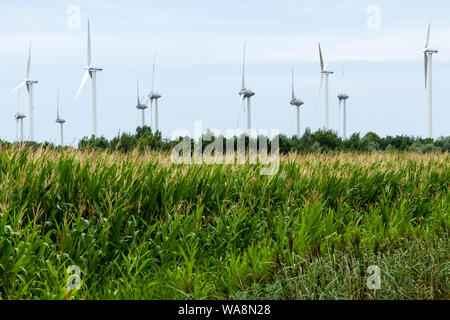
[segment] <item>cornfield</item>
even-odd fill
[[[449,233],[450,211],[450,154],[389,153],[290,154],[281,158],[279,171],[273,176],[261,176],[259,165],[173,165],[169,154],[152,152],[122,154],[118,152],[34,149],[15,146],[0,147],[0,299],[450,299]],[[368,267],[374,265],[380,268],[381,286],[377,291],[367,287]],[[72,264],[80,268],[80,285],[69,291],[67,284],[71,275],[67,270]]]

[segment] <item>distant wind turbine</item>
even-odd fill
[[[64,141],[63,126],[66,121],[60,117],[59,102],[59,92],[58,90],[57,99],[57,113],[56,124],[57,122],[60,126],[61,145],[62,146],[64,145]]]
[[[426,38],[425,46],[423,51],[424,55],[425,79],[425,90],[428,86],[428,134],[429,138],[433,138],[432,119],[432,62],[432,55],[438,53],[438,50],[428,48],[430,40],[431,18],[428,25],[427,37]]]
[[[291,105],[296,107],[297,109],[297,137],[300,138],[300,106],[304,104],[304,102],[297,98],[296,98],[294,90],[294,68],[292,65],[292,97],[290,103]]]
[[[155,133],[159,130],[158,117],[158,101],[162,96],[161,94],[155,91],[154,90],[155,67],[156,59],[156,52],[154,55],[154,59],[152,73],[152,89],[149,95],[150,101],[150,109],[152,109],[153,105],[153,100],[155,103],[155,125],[154,129]]]
[[[139,93],[139,81],[137,81],[137,105],[136,107],[137,109],[142,111],[142,127],[146,126],[145,125],[145,109],[147,109],[147,105],[141,103],[141,101]]]
[[[239,94],[241,97],[241,107],[244,107],[244,113],[245,111],[245,98],[247,101],[247,129],[248,135],[250,135],[251,127],[251,97],[255,95],[255,94],[256,93],[251,90],[246,88],[245,81],[245,69],[246,47],[246,43],[244,43],[243,65],[242,76],[242,80],[241,91],[240,89]]]
[[[325,130],[329,130],[329,75],[333,74],[333,71],[330,71],[326,70],[326,65],[324,64],[321,47],[319,42],[319,53],[320,63],[321,71],[320,69],[321,76],[320,81],[319,94],[318,99],[320,99],[320,96],[322,88],[324,78],[325,76]]]
[[[101,68],[91,66],[92,55],[91,52],[90,24],[89,19],[88,18],[87,44],[87,65],[85,68],[85,72],[82,79],[80,86],[76,95],[75,99],[77,99],[81,91],[90,76],[92,80],[92,101],[93,123],[93,135],[96,136],[97,134],[97,115],[96,82],[96,73],[104,70]]]
[[[17,112],[15,116],[16,122],[16,141],[18,140],[18,136],[19,122],[20,124],[20,142],[23,142],[23,120],[26,116],[20,112],[20,88],[18,92],[18,97]]]
[[[32,141],[34,140],[34,130],[33,115],[34,111],[33,98],[33,85],[38,83],[38,81],[30,80],[31,54],[31,43],[30,41],[29,49],[27,66],[25,79],[15,88],[11,91],[14,92],[24,86],[26,86],[29,96],[29,107],[30,121],[30,125],[29,140]]]
[[[346,101],[349,97],[348,95],[343,92],[343,85],[344,73],[345,65],[342,71],[342,74],[341,89],[337,97],[338,97],[339,101],[339,118],[340,116],[340,110],[342,102],[343,102],[343,139],[345,140],[347,137],[346,133],[347,129],[347,125],[346,108]]]

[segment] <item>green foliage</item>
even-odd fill
[[[279,135],[279,149],[281,154],[287,154],[291,152],[304,153],[315,152],[330,153],[342,151],[372,152],[377,150],[396,151],[412,151],[421,153],[434,152],[450,152],[450,137],[444,138],[443,137],[436,140],[402,136],[381,138],[373,132],[369,132],[362,139],[359,133],[354,133],[346,140],[341,139],[336,132],[332,131],[319,130],[313,133],[307,128],[301,139],[295,136],[289,137],[283,134]],[[96,149],[127,152],[137,149],[141,151],[145,150],[170,151],[182,139],[177,139],[173,141],[162,139],[160,132],[152,133],[151,127],[138,127],[135,134],[123,133],[109,141],[102,137],[83,138],[79,143],[79,150],[92,149]],[[225,152],[227,143],[227,139],[223,137],[216,137],[209,131],[203,136],[202,143],[202,151],[214,141],[219,138],[223,139],[223,151]],[[270,151],[270,139],[263,136],[258,136],[258,146],[262,139],[265,139]],[[229,138],[233,141],[235,150],[236,150],[239,137]],[[249,145],[249,140],[247,136],[244,141],[247,149]],[[194,143],[192,138],[191,143],[193,149]]]
[[[120,135],[115,145],[116,152],[85,152],[72,149],[31,148],[15,145],[0,145],[0,299],[296,299],[448,299],[449,291],[450,155],[401,153],[384,154],[290,155],[281,159],[280,170],[275,176],[262,176],[253,165],[174,165],[167,154],[144,152],[122,153],[132,148],[125,143],[135,143],[132,137]],[[375,294],[365,286],[367,266],[377,264],[382,271],[382,289]],[[67,291],[68,265],[80,266],[82,282],[80,289]],[[328,148],[338,140],[320,132],[321,147]],[[144,127],[138,140],[147,138],[156,143],[161,140]],[[84,146],[103,148],[105,139],[89,139]],[[306,146],[310,140],[298,144]]]

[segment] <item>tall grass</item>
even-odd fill
[[[35,150],[11,146],[0,148],[0,299],[351,299],[448,299],[450,290],[449,272],[450,158],[448,154],[421,155],[409,153],[338,154],[333,156],[319,154],[286,156],[282,158],[279,172],[273,176],[261,176],[257,165],[203,165],[185,166],[171,164],[169,155],[157,153],[107,153],[95,152]],[[382,288],[376,292],[366,287],[368,265],[378,265],[381,270]],[[80,290],[67,291],[68,265],[77,265],[82,269]]]

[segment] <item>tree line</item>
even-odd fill
[[[450,152],[450,136],[434,139],[402,135],[381,137],[374,132],[370,132],[361,137],[360,133],[355,133],[345,140],[338,136],[336,132],[329,130],[318,130],[312,133],[310,129],[306,129],[304,134],[300,138],[296,136],[289,137],[283,134],[278,135],[280,153],[285,154],[292,152],[302,153],[315,152],[320,152],[324,153],[344,151],[369,152],[376,151],[409,151],[422,153],[435,152]],[[188,137],[180,137],[174,140],[163,138],[159,131],[153,132],[150,127],[145,126],[137,128],[135,133],[120,133],[110,140],[103,137],[85,137],[78,142],[78,150],[104,150],[126,152],[136,150],[145,151],[143,150],[170,151]],[[238,139],[245,139],[245,144],[248,148],[250,142],[248,137],[241,136],[232,138],[216,137],[209,131],[202,136],[202,149],[219,138],[223,140],[223,150],[226,150],[226,144],[232,142],[236,149]],[[51,143],[47,142],[41,144],[33,142],[24,142],[31,147],[43,146],[53,148],[60,148]],[[256,139],[259,146],[261,139],[266,139],[269,150],[271,148],[271,140],[264,136],[258,136]],[[193,148],[196,143],[193,138],[189,138]],[[5,142],[0,142],[4,145],[11,143]]]

